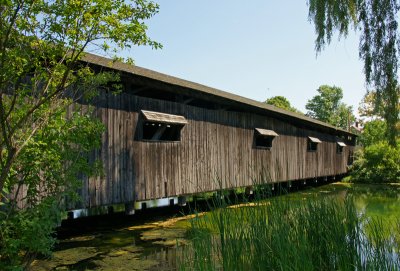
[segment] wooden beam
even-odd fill
[[[148,86],[143,86],[141,87],[130,90],[129,89],[129,93],[134,94],[138,93],[145,90],[149,88]]]
[[[220,106],[216,109],[219,111],[226,111],[231,107],[227,106],[223,107],[224,106]]]
[[[183,100],[183,104],[187,104],[195,100],[195,98],[188,98],[190,99]]]

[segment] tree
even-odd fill
[[[338,31],[340,35],[347,36],[350,28],[353,27],[360,32],[359,54],[364,63],[364,72],[366,77],[366,81],[369,86],[376,90],[376,102],[385,101],[384,106],[384,117],[387,123],[386,135],[390,146],[396,146],[396,138],[398,134],[397,126],[399,121],[399,92],[397,91],[398,79],[397,71],[399,66],[398,60],[400,47],[398,20],[398,14],[400,7],[400,1],[396,0],[340,0],[336,1],[316,0],[308,0],[309,8],[309,19],[314,23],[317,36],[316,41],[316,51],[320,52],[326,45],[330,43],[334,32]]]
[[[384,141],[385,141],[385,138],[384,133],[386,129],[386,122],[382,120],[377,119],[368,122],[364,124],[363,130],[361,134],[358,139],[358,143],[359,142],[365,147],[370,146],[379,142]]]
[[[355,120],[355,118],[352,112],[352,107],[345,104],[340,101],[343,97],[343,92],[341,88],[334,86],[322,85],[316,91],[320,94],[315,96],[307,102],[306,107],[308,111],[306,115],[319,120],[347,130],[349,124]]]
[[[266,104],[272,105],[285,110],[301,114],[303,113],[291,106],[290,102],[285,97],[281,96],[275,96],[270,98],[265,101]]]
[[[113,89],[118,79],[115,74],[105,72],[96,74],[91,68],[80,61],[86,50],[96,50],[101,53],[114,54],[133,45],[147,45],[160,49],[160,44],[151,40],[146,33],[147,29],[144,21],[157,13],[159,7],[151,1],[143,0],[134,0],[126,3],[121,0],[84,0],[78,1],[62,0],[48,1],[44,0],[34,1],[12,0],[2,2],[0,9],[0,270],[27,268],[37,253],[45,254],[49,253],[53,241],[51,233],[59,218],[64,196],[74,197],[74,191],[79,183],[79,175],[88,175],[96,173],[98,166],[85,157],[99,144],[103,126],[94,119],[90,109],[71,105],[78,100],[88,100],[96,94],[100,86]],[[22,202],[25,206],[21,209],[18,203]]]
[[[361,117],[365,117],[371,119],[375,119],[377,118],[384,119],[385,115],[385,109],[388,105],[387,104],[387,100],[384,100],[377,98],[377,94],[376,91],[368,91],[364,96],[361,102],[360,103],[358,110]],[[397,87],[397,91],[400,96],[400,87]],[[400,102],[398,105],[399,113],[400,111]]]
[[[376,96],[377,96],[375,91],[369,91],[369,92],[365,94],[361,102],[360,103],[358,110],[360,117],[373,118],[383,118],[384,114],[384,109],[382,105],[377,103],[376,100],[377,100]]]

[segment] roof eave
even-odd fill
[[[92,54],[86,52],[82,59],[82,61],[92,64],[124,72],[135,75],[144,77],[163,82],[168,84],[186,88],[221,98],[223,98],[249,106],[264,110],[270,112],[277,113],[283,116],[303,121],[307,123],[323,127],[336,132],[343,133],[354,136],[358,136],[356,134],[317,120],[292,112],[287,111],[273,106],[231,93],[182,79],[164,74],[144,68],[128,64]]]

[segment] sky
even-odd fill
[[[353,32],[346,38],[336,39],[317,56],[314,42],[316,37],[313,24],[309,23],[307,0],[289,0],[283,1],[261,0],[244,1],[234,0],[155,0],[160,6],[159,13],[145,23],[149,26],[148,34],[152,39],[162,43],[164,49],[154,50],[149,47],[136,47],[125,53],[135,60],[135,65],[226,91],[258,101],[264,101],[270,97],[280,95],[286,97],[294,107],[304,112],[307,101],[317,94],[317,87],[326,84],[341,87],[344,93],[343,102],[356,108],[366,91],[363,65],[358,56],[358,37]]]

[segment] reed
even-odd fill
[[[232,202],[223,199],[213,200],[210,204],[214,210],[204,217],[197,217],[191,221],[190,233],[191,245],[185,248],[178,260],[180,270],[337,270],[400,270],[399,246],[399,224],[385,231],[382,221],[374,218],[367,218],[357,213],[353,200],[349,198],[342,200],[331,198],[320,198],[289,200],[284,197],[279,197],[266,200],[255,200],[252,205],[246,204],[231,206]]]

